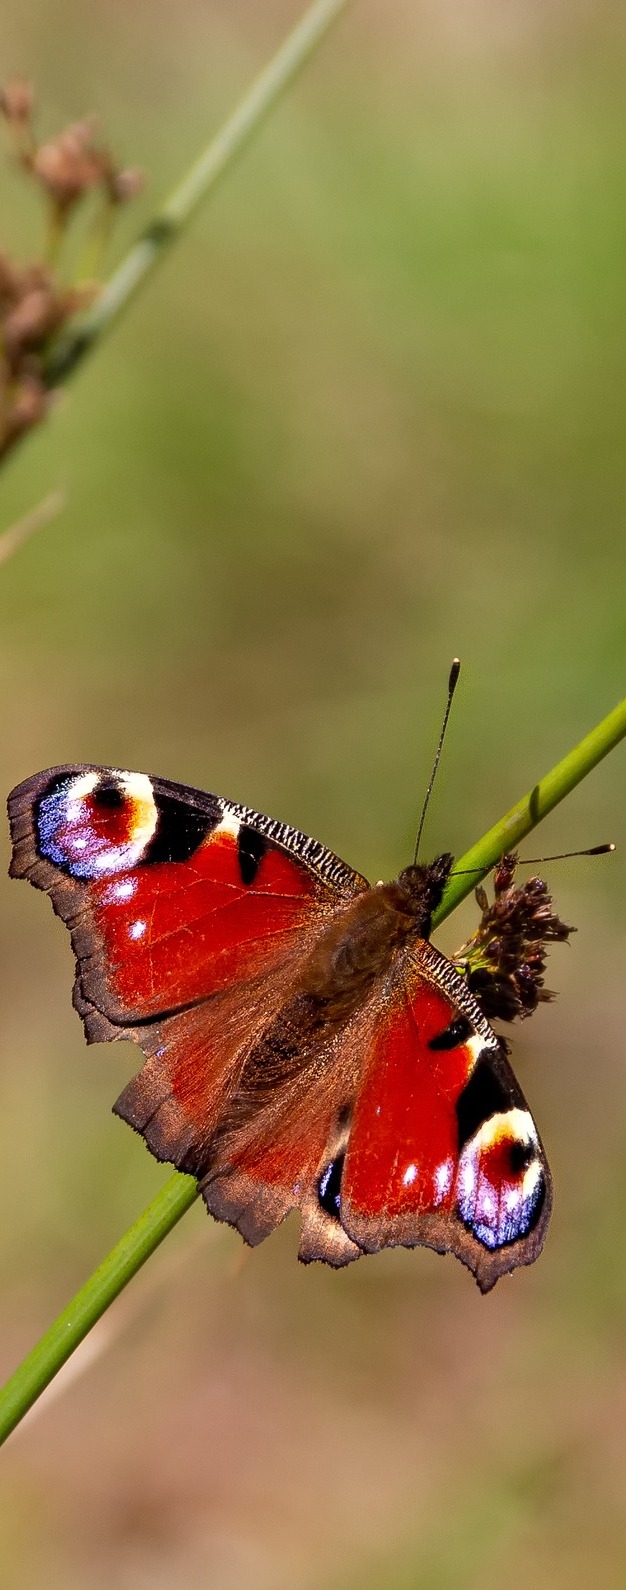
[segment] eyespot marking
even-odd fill
[[[88,879],[103,877],[133,868],[140,862],[156,828],[157,814],[150,779],[145,775],[121,771],[110,772],[91,771],[72,776],[56,776],[40,799],[35,816],[39,853],[73,877]]]
[[[538,1139],[532,1118],[527,1110],[513,1107],[486,1120],[466,1145],[460,1158],[457,1176],[457,1210],[462,1221],[482,1245],[492,1251],[517,1241],[534,1229],[540,1218],[547,1192],[546,1180],[539,1153]]]

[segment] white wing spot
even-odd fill
[[[111,886],[108,897],[113,901],[125,901],[131,899],[135,894],[137,887],[137,881],[134,879],[126,879],[115,883]]]
[[[234,837],[238,836],[241,826],[241,820],[231,812],[225,810],[222,819],[213,831],[213,836],[221,833],[230,834]]]
[[[441,1202],[449,1192],[452,1184],[453,1172],[453,1162],[450,1158],[438,1165],[435,1174],[435,1183],[437,1198],[437,1202]]]

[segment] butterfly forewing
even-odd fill
[[[141,1046],[149,1062],[124,1092],[115,1108],[141,1133],[157,1156],[201,1175],[215,1124],[235,1088],[245,1057],[291,992],[297,966],[324,924],[353,895],[367,888],[366,882],[317,842],[292,828],[222,798],[140,774],[88,766],[48,769],[14,790],[9,805],[14,851],[11,872],[50,893],[54,908],[70,929],[77,962],[74,1002],[85,1023],[88,1040],[131,1038]]]
[[[113,1024],[131,1025],[158,1017],[273,969],[345,898],[367,885],[314,840],[224,799],[143,775],[90,767],[54,769],[25,782],[11,796],[10,811],[14,843],[13,876],[25,876],[51,894],[54,906],[74,933],[80,997]]]

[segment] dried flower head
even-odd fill
[[[32,171],[62,213],[67,212],[87,191],[103,183],[104,156],[94,143],[94,123],[90,120],[84,120],[70,125],[55,138],[39,146],[32,155]]]
[[[494,872],[494,900],[490,903],[483,887],[476,888],[476,898],[483,914],[478,928],[454,958],[457,965],[465,970],[469,987],[489,1020],[498,1018],[509,1021],[525,1018],[535,1010],[538,1003],[551,1000],[556,996],[543,983],[547,957],[547,945],[553,942],[566,942],[575,929],[564,924],[554,911],[552,897],[545,881],[538,877],[531,877],[520,887],[515,887],[514,880],[518,859],[514,852],[504,856]]]
[[[116,207],[138,194],[143,181],[137,169],[119,169],[109,149],[99,143],[95,121],[89,118],[70,124],[54,138],[38,144],[33,131],[32,118],[35,100],[32,85],[16,77],[0,89],[0,111],[8,125],[19,166],[44,190],[48,201],[48,238],[44,258],[22,267],[0,251],[0,458],[18,437],[43,417],[51,404],[45,376],[45,359],[50,340],[78,310],[91,301],[99,286],[95,279]],[[53,268],[73,212],[85,197],[96,190],[102,198],[94,213],[91,234],[84,256],[82,275],[93,279],[73,287],[62,286]]]
[[[128,202],[140,194],[144,185],[144,177],[142,171],[138,168],[127,168],[120,170],[110,160],[108,165],[103,166],[103,178],[111,204],[116,205]]]
[[[42,355],[48,339],[87,299],[86,291],[59,287],[47,266],[39,261],[21,268],[5,254],[0,254],[0,334],[2,349],[0,360],[0,458],[23,433],[41,420],[47,412],[51,399],[43,378]]]
[[[17,77],[8,81],[0,90],[0,111],[5,117],[7,121],[18,124],[24,124],[29,122],[34,106],[34,92],[32,84],[24,79]]]

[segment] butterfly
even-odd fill
[[[550,1172],[537,1129],[499,1039],[462,972],[429,941],[431,920],[451,871],[453,856],[441,853],[430,865],[408,865],[392,883],[371,885],[318,841],[243,805],[147,774],[86,765],[67,765],[36,774],[16,789],[8,800],[14,848],[11,873],[46,891],[70,932],[77,965],[74,998],[89,1042],[131,1039],[146,1060],[113,1109],[141,1135],[154,1155],[197,1177],[208,1210],[256,1246],[296,1207],[301,1213],[300,1259],[340,1266],[389,1245],[422,1245],[458,1256],[486,1293],[503,1273],[534,1260],[542,1248],[553,1200]]]

